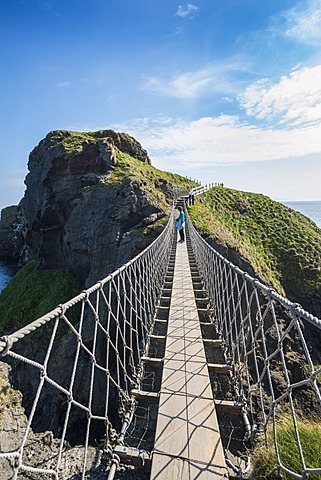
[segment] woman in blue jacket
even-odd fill
[[[176,226],[178,230],[180,235],[180,239],[179,242],[184,242],[185,240],[185,235],[184,231],[185,225],[185,215],[182,209],[182,207],[178,207],[178,211],[180,212],[179,216],[176,222]]]

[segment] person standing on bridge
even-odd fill
[[[185,240],[185,234],[184,230],[185,226],[185,215],[182,209],[182,207],[178,206],[179,216],[176,222],[176,226],[178,230],[180,235],[180,239],[179,242],[184,242]]]

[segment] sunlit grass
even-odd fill
[[[284,290],[298,293],[305,295],[312,293],[321,294],[321,229],[306,217],[299,213],[263,195],[219,187],[215,187],[198,198],[195,205],[189,208],[191,218],[202,235],[214,237],[223,245],[234,249],[242,256],[250,262],[259,278],[276,289],[279,293],[284,294]]]
[[[277,420],[276,425],[276,435],[279,454],[280,462],[284,467],[299,475],[303,474],[303,467],[300,454],[293,421],[291,415],[287,415]],[[307,468],[321,468],[321,420],[317,421],[303,421],[297,417],[297,424],[304,461]],[[259,480],[269,478],[278,478],[277,470],[270,476],[267,475],[277,466],[277,458],[274,446],[273,432],[271,427],[268,434],[268,442],[270,446],[262,445],[254,452],[254,468],[252,478]],[[310,473],[308,478],[314,480],[321,479],[321,473],[315,474]],[[294,478],[293,476],[283,471],[281,478],[288,479]]]
[[[2,333],[9,328],[18,328],[29,323],[57,307],[58,304],[63,303],[79,293],[79,287],[80,283],[69,270],[63,269],[47,271],[36,269],[35,262],[31,261],[17,272],[6,287],[0,294],[0,305],[1,315],[0,328]]]

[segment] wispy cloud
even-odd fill
[[[319,46],[321,45],[321,0],[308,0],[308,1],[300,3],[294,7],[281,13],[281,14],[274,18],[275,26],[280,34],[305,44]]]
[[[55,83],[55,87],[60,88],[68,88],[72,86],[72,83],[70,82],[60,82],[56,84]]]
[[[208,65],[198,70],[186,72],[180,72],[168,78],[153,76],[144,78],[142,89],[159,95],[181,99],[195,99],[213,93],[236,93],[240,87],[240,81],[235,78],[235,74],[246,71],[248,67],[246,58],[232,58],[220,63],[218,62],[213,65]]]
[[[230,165],[281,159],[321,153],[321,147],[319,139],[321,135],[321,124],[316,127],[304,128],[296,128],[289,131],[267,128],[260,128],[240,121],[237,116],[222,115],[217,117],[205,117],[189,122],[182,119],[173,119],[165,117],[150,119],[137,119],[129,124],[123,125],[117,127],[135,136],[148,151],[154,164],[160,168],[176,171],[190,170],[204,168],[209,168],[216,165]]]
[[[181,26],[176,26],[173,31],[173,32],[168,35],[168,37],[175,37],[181,35],[184,31],[183,27]]]
[[[47,11],[52,11],[53,7],[54,0],[20,0],[20,3],[29,7],[35,7],[33,6],[40,7],[42,10]]]
[[[198,11],[199,8],[192,4],[188,3],[184,5],[179,5],[179,6],[176,12],[176,15],[180,17],[185,17],[190,16],[194,14]]]
[[[53,6],[53,1],[51,0],[38,0],[38,2],[40,6],[43,10],[50,11],[52,10]]]
[[[247,114],[255,117],[258,119],[265,120],[289,127],[297,126],[312,125],[321,122],[321,64],[310,68],[307,67],[296,70],[286,76],[281,77],[278,83],[272,84],[269,80],[265,79],[261,80],[253,85],[250,85],[240,97],[241,104],[245,109]]]

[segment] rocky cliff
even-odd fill
[[[31,153],[28,164],[29,172],[25,181],[27,187],[24,200],[26,220],[26,242],[33,256],[37,258],[39,268],[49,269],[68,268],[83,280],[84,284],[88,286],[117,268],[141,251],[151,241],[152,237],[143,233],[140,228],[156,221],[168,214],[173,197],[187,191],[187,181],[178,176],[169,178],[167,174],[152,168],[147,153],[136,140],[125,134],[119,134],[109,129],[92,133],[81,133],[66,131],[55,131],[48,134]]]
[[[3,314],[0,320],[1,333],[13,330],[34,320],[36,315],[41,316],[73,296],[84,288],[92,285],[131,259],[155,239],[166,223],[173,199],[188,192],[195,183],[180,176],[158,170],[152,166],[147,153],[135,139],[124,133],[117,133],[111,130],[86,133],[63,131],[51,131],[32,151],[29,158],[25,195],[18,207],[9,207],[2,212],[3,254],[20,258],[21,262],[33,261],[24,267],[1,294],[0,303]],[[61,297],[60,283],[70,286]],[[51,283],[44,288],[44,272],[48,273],[46,283]],[[56,282],[56,278],[63,278],[64,282]]]
[[[24,241],[23,234],[24,216],[22,203],[17,206],[8,206],[1,211],[0,230],[0,257],[9,258],[18,261],[20,256],[23,255],[23,249]]]

